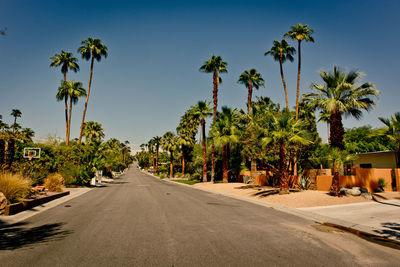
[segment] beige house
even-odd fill
[[[353,166],[363,168],[369,168],[388,169],[392,169],[397,168],[396,155],[396,151],[379,151],[377,152],[372,152],[362,153],[356,154],[357,158],[357,159],[353,161]]]

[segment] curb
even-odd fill
[[[206,192],[224,196],[248,202],[258,205],[274,209],[283,212],[306,219],[314,221],[316,223],[336,228],[349,233],[354,234],[368,241],[376,243],[385,246],[400,250],[400,242],[377,234],[373,233],[373,228],[366,226],[356,224],[346,221],[336,219],[328,217],[311,212],[288,207],[277,204],[265,202],[260,200],[250,198],[242,196],[225,193],[203,188],[198,188],[191,185],[175,182],[169,180],[165,180],[151,174],[141,171],[143,173],[149,176],[165,182],[176,184],[194,189],[199,190]]]

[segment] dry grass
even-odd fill
[[[19,201],[19,200],[24,198],[30,194],[30,192],[32,181],[28,178],[24,177],[19,174],[14,174],[6,172],[2,172],[1,174],[0,172],[0,192],[2,192],[10,203],[13,203]]]
[[[50,191],[53,192],[62,192],[64,187],[64,180],[60,174],[54,173],[52,174],[51,174],[45,179],[44,183],[44,187]]]

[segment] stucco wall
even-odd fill
[[[400,191],[400,169],[377,169],[373,168],[369,169],[360,168],[356,168],[355,175],[349,176],[339,176],[339,186],[351,188],[352,187],[362,187],[367,188],[369,192],[374,192],[378,186],[378,182],[379,178],[383,178],[387,185],[384,189],[386,191],[392,191],[392,172],[394,172],[397,186],[397,191]],[[317,190],[324,191],[329,191],[332,181],[332,176],[317,176]]]
[[[380,168],[389,169],[396,168],[396,159],[395,152],[382,152],[382,153],[360,154],[357,155],[357,159],[353,162],[355,166],[360,167],[360,164],[368,164],[368,163],[372,164],[372,168]]]

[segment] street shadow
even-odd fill
[[[381,226],[386,229],[376,230],[373,231],[379,234],[382,235],[387,238],[395,238],[396,240],[400,240],[400,225],[399,223],[395,223],[387,222],[385,223],[381,223]]]
[[[12,224],[8,224],[0,220],[0,250],[12,250],[50,242],[62,239],[73,232],[66,230],[62,230],[64,223],[60,223],[46,224],[36,227],[27,228],[27,223],[25,222],[16,223]]]
[[[266,197],[272,195],[279,194],[279,190],[273,189],[269,190],[266,190],[257,192],[251,195],[261,197]]]
[[[396,207],[400,207],[400,205],[392,203],[388,203],[384,202],[381,201],[376,198],[376,194],[373,194],[372,197],[373,201],[378,203],[381,204],[392,206]],[[385,200],[387,199],[385,198],[384,198]],[[382,197],[381,195],[380,197]]]

